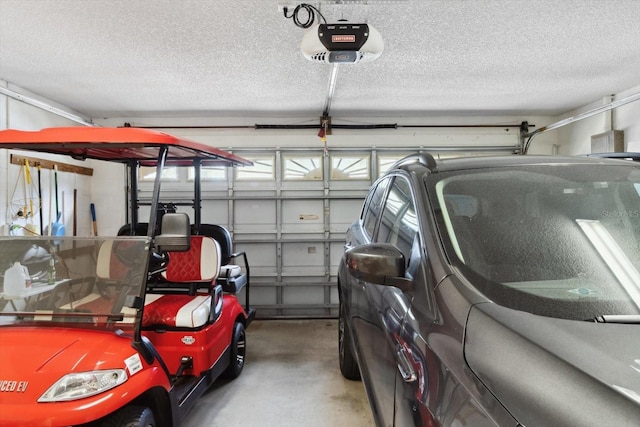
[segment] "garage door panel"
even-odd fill
[[[310,277],[323,277],[325,273],[323,266],[296,266],[292,267],[287,267],[283,268],[284,272],[283,271],[283,276],[297,276],[306,275]]]
[[[252,286],[250,291],[251,293],[250,297],[250,301],[252,306],[272,306],[277,304],[277,294],[275,286]]]
[[[282,203],[282,232],[324,232],[323,204],[322,200],[284,200]]]
[[[233,238],[235,245],[245,244],[249,244],[255,242],[259,243],[262,242],[268,242],[273,243],[276,238],[276,232],[261,232],[247,231],[239,230],[236,228],[233,234]]]
[[[283,259],[282,257],[283,275],[320,275],[324,274],[324,260],[323,245],[314,243],[283,243],[282,247]]]
[[[228,222],[229,214],[229,204],[221,201],[203,200],[201,204],[202,208],[201,213],[201,223],[208,224],[225,224]],[[192,217],[190,222],[194,222]],[[193,217],[193,213],[189,216]]]
[[[283,294],[283,304],[288,305],[298,305],[309,304],[313,305],[314,303],[318,305],[322,304],[324,300],[324,289],[316,286],[311,286],[292,286],[285,288],[285,292]]]
[[[333,304],[338,304],[339,302],[339,292],[337,286],[335,286],[331,288],[330,293],[330,303]]]
[[[235,251],[242,251],[246,252],[251,271],[251,276],[270,275],[275,275],[277,272],[277,254],[276,245],[273,243],[251,243],[243,242],[239,245],[237,241],[234,248]],[[242,261],[236,260],[240,265]]]
[[[276,216],[276,202],[273,200],[236,200],[234,211],[235,228],[240,231],[275,232]]]
[[[337,271],[341,259],[344,253],[344,242],[336,243],[335,242],[330,244],[330,271],[333,272]]]
[[[359,197],[364,194],[367,194],[371,186],[371,183],[364,183],[356,181],[331,181],[331,191],[337,195],[353,197]]]
[[[349,226],[353,223],[355,219],[359,217],[362,206],[362,200],[333,200],[329,202],[330,210],[330,232],[335,233],[344,233]]]
[[[324,266],[323,243],[283,243],[283,266],[290,266],[301,265],[310,266]]]

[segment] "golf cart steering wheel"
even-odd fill
[[[166,271],[169,260],[169,253],[165,251],[158,252],[152,251],[149,261],[148,278],[148,282],[158,277],[162,272]]]
[[[113,242],[112,249],[112,254],[122,263],[127,267],[131,267],[135,266],[141,262],[142,258],[139,253],[140,249],[139,245],[135,242],[127,241],[117,240]]]

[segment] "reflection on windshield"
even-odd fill
[[[506,306],[557,317],[572,318],[602,314],[636,314],[640,312],[640,199],[639,192],[640,172],[637,167],[593,165],[587,166],[562,165],[558,166],[535,166],[477,171],[447,177],[444,172],[435,187],[442,214],[441,223],[448,237],[449,250],[459,262],[462,272],[490,298]]]
[[[146,266],[148,246],[145,237],[98,238],[38,237],[0,237],[0,325],[22,324],[36,322],[49,322],[46,324],[72,323],[80,325],[115,326],[132,325],[136,312],[132,307],[133,297],[139,295],[145,280],[144,274]]]
[[[608,267],[633,301],[636,306],[640,308],[640,274],[626,254],[599,220],[587,220],[577,219],[576,221]]]

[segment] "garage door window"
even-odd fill
[[[378,176],[381,176],[388,171],[391,167],[393,165],[398,161],[405,157],[409,153],[397,153],[395,154],[387,154],[378,156]]]
[[[139,181],[154,181],[156,176],[156,167],[139,167]],[[164,181],[179,181],[178,168],[174,167],[167,167],[163,169],[161,180]]]
[[[286,180],[296,180],[319,181],[323,180],[324,176],[323,171],[323,162],[322,158],[319,154],[318,156],[283,156],[283,168],[284,166],[283,177]]]
[[[250,180],[271,181],[275,180],[274,156],[266,157],[262,156],[258,157],[243,155],[243,157],[253,162],[253,166],[243,167],[236,169],[236,179],[239,180],[246,181]]]
[[[222,167],[202,167],[200,173],[200,177],[202,181],[226,181],[226,168]],[[195,178],[195,172],[194,168],[188,168],[188,180],[192,182]]]
[[[346,156],[332,155],[331,158],[331,180],[369,180],[370,178],[369,155]]]

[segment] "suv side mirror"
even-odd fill
[[[393,286],[405,291],[411,289],[412,285],[412,281],[404,277],[406,268],[405,256],[398,248],[391,244],[387,243],[378,243],[354,247],[345,252],[345,261],[350,274],[356,278],[373,284],[387,286]]]
[[[161,230],[161,234],[157,235],[155,239],[158,250],[172,252],[185,252],[189,250],[191,241],[190,236],[191,236],[189,216],[185,213],[167,213],[162,216]]]

